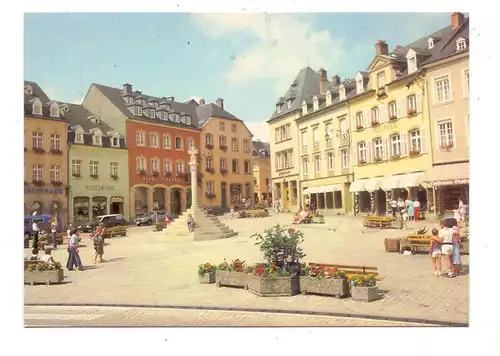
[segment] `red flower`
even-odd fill
[[[255,274],[259,275],[257,276],[262,276],[265,270],[265,266],[261,265],[257,265],[256,267],[255,265]]]

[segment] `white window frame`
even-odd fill
[[[371,108],[371,122],[379,123],[379,110],[378,106],[376,106]]]
[[[35,149],[43,149],[44,144],[43,139],[43,133],[39,132],[33,132],[32,137],[32,148]]]
[[[434,88],[435,102],[438,104],[450,102],[452,100],[451,85],[450,75],[445,75],[438,77],[434,78],[433,82],[434,84]],[[441,96],[440,93],[440,88],[441,90]]]
[[[53,117],[59,117],[59,107],[55,105],[50,107],[50,116]]]
[[[307,136],[307,132],[308,131],[304,130],[302,131],[301,132],[301,139],[302,149],[305,153],[307,150],[307,146],[308,148],[307,141],[308,143]]]
[[[244,152],[248,152],[246,153],[250,152],[250,148],[249,141],[246,139],[243,140]]]
[[[136,158],[136,168],[137,172],[138,172],[142,171],[147,172],[146,160],[144,156],[139,156],[137,157]]]
[[[214,146],[213,139],[213,135],[209,133],[205,135],[205,146],[210,145]]]
[[[244,174],[248,174],[247,175],[252,173],[252,168],[251,161],[249,160],[244,160]]]
[[[364,112],[360,111],[355,114],[355,122],[357,128],[359,126],[364,127],[363,114],[363,113]]]
[[[90,159],[89,166],[89,175],[92,176],[99,176],[99,161],[91,160]]]
[[[239,163],[238,159],[232,159],[232,167],[231,172],[235,174],[238,174],[239,172]],[[234,169],[236,166],[236,170]]]
[[[160,163],[158,158],[155,157],[151,159],[150,163],[151,167],[151,171],[152,173],[157,172],[159,173],[160,171]]]
[[[334,171],[334,163],[335,157],[333,153],[334,152],[328,152],[327,155],[327,168],[329,172]]]
[[[225,170],[223,169],[227,170],[227,159],[225,158],[220,158],[219,160],[220,170]]]
[[[83,144],[84,142],[84,133],[80,131],[76,131],[75,134],[75,143],[79,144]]]
[[[156,118],[156,111],[153,109],[151,109],[150,112],[150,117],[152,118]]]
[[[43,108],[41,102],[37,101],[36,100],[33,104],[32,108],[33,112],[33,115],[43,115]]]
[[[59,134],[51,134],[50,137],[50,149],[60,151],[61,149],[61,139]]]
[[[469,98],[470,94],[470,84],[469,69],[465,69],[463,72],[464,84],[463,92],[464,94],[464,98]]]
[[[373,139],[373,156],[375,161],[379,160],[383,160],[383,143],[384,143],[381,137],[380,137]]]
[[[163,148],[166,149],[171,149],[171,139],[170,135],[166,134],[163,134]]]
[[[177,174],[181,174],[185,173],[185,171],[184,162],[181,160],[177,160],[176,163],[176,172]]]
[[[394,101],[389,102],[388,106],[389,108],[389,118],[393,117],[396,118],[398,117],[397,112],[397,103],[394,99]]]
[[[205,158],[205,167],[207,170],[210,169],[214,168],[213,159],[213,157],[212,156],[208,156],[206,157]]]
[[[465,39],[460,39],[456,41],[456,50],[458,51],[462,51],[466,49],[467,47],[467,45]]]
[[[82,176],[82,160],[72,160],[71,164],[72,170],[72,176]]]
[[[119,136],[115,136],[117,135],[110,137],[111,145],[111,147],[120,147],[120,145]],[[116,144],[115,142],[116,139]]]
[[[307,157],[303,157],[302,160],[302,164],[303,174],[306,175],[308,174],[309,158]]]
[[[348,149],[345,149],[345,148],[340,151],[341,152],[341,156],[342,168],[344,170],[349,168],[349,154]]]
[[[92,135],[93,139],[93,144],[98,146],[102,146],[102,136],[99,134],[96,133]]]
[[[113,177],[118,177],[119,175],[119,162],[110,162],[110,167],[109,165],[110,171],[110,178]]]
[[[172,161],[169,159],[164,159],[163,164],[164,173],[172,173]]]
[[[320,173],[321,171],[321,159],[319,154],[315,155],[314,156],[314,161],[315,173]]]
[[[316,126],[312,129],[313,140],[313,144],[315,148],[319,147],[320,143],[319,132],[319,128],[320,127]]]
[[[135,108],[135,116],[141,116],[143,115],[143,111],[141,107],[137,106]]]
[[[206,193],[209,194],[213,195],[214,194],[215,186],[214,182],[212,181],[207,181],[206,184]]]
[[[154,132],[152,133],[150,133],[150,147],[152,147],[157,148],[159,143],[158,140],[158,134]]]
[[[365,141],[364,141],[357,143],[358,159],[358,164],[364,164],[368,162],[368,150],[367,145]],[[360,163],[360,161],[363,161],[363,163]]]
[[[43,165],[39,164],[33,164],[32,169],[32,180],[35,181],[43,181]]]
[[[136,145],[139,146],[145,146],[145,132],[143,131],[137,131],[136,134]]]
[[[175,139],[175,146],[176,150],[182,151],[183,149],[183,138],[179,136],[176,136]],[[179,146],[178,144],[179,141]]]
[[[390,145],[391,157],[401,157],[402,153],[402,138],[400,133],[395,133],[390,136]]]
[[[416,55],[414,56],[412,56],[407,59],[408,72],[409,74],[413,73],[417,71],[417,60]]]
[[[53,182],[62,182],[62,178],[61,167],[60,165],[51,165],[50,170],[50,181]]]
[[[187,141],[187,148],[190,149],[193,147],[194,147],[194,140],[192,138],[188,138]]]
[[[455,135],[453,121],[450,119],[444,119],[446,120],[441,120],[437,122],[437,138],[438,146],[441,150],[444,146],[448,146],[449,148],[455,148]],[[451,143],[451,147],[450,146]]]
[[[417,108],[416,95],[414,94],[410,94],[412,95],[408,95],[406,99],[407,107],[407,111],[414,111],[415,113],[417,112]]]
[[[410,142],[410,151],[415,151],[422,152],[422,141],[421,130],[419,129],[413,129],[409,132]]]
[[[377,85],[378,85],[377,89],[382,88],[384,88],[386,85],[385,75],[385,71],[380,71],[382,72],[377,73]]]
[[[236,138],[232,138],[231,143],[232,141],[231,148],[232,146],[232,151],[237,152],[239,148],[238,145],[238,139]]]

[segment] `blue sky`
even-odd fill
[[[308,65],[315,69],[326,68],[329,77],[338,73],[342,78],[354,76],[358,70],[365,70],[374,55],[374,43],[380,39],[386,40],[392,49],[447,26],[450,21],[450,13],[309,13],[287,14],[223,14],[115,13],[62,13],[58,14],[25,14],[24,69],[25,79],[38,82],[51,98],[61,101],[75,102],[82,98],[92,82],[119,87],[126,82],[131,83],[136,91],[158,96],[174,96],[179,100],[204,97],[206,101],[214,101],[219,97],[224,98],[226,109],[246,122],[257,138],[267,139],[267,129],[264,123],[271,115],[277,98],[285,92],[299,70]]]

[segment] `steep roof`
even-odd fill
[[[238,121],[242,121],[230,113],[213,103],[203,105],[197,106],[196,105],[195,110],[197,114],[198,124],[200,128],[205,124],[206,124],[211,117],[217,117],[232,120]]]
[[[28,115],[32,117],[43,119],[47,119],[65,121],[64,113],[59,112],[59,117],[52,117],[50,114],[50,108],[53,103],[58,103],[50,99],[47,95],[36,82],[30,81],[24,81],[24,116]],[[38,98],[42,104],[42,113],[41,115],[33,113],[33,102]],[[29,84],[33,90],[31,94],[26,93],[26,88]]]
[[[31,85],[33,94],[28,94],[24,93],[24,101],[27,102],[36,97],[40,99],[41,100],[43,104],[45,104],[51,101],[51,100],[47,95],[36,82],[30,81],[26,81],[25,79],[24,84],[24,86]]]

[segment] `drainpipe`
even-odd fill
[[[352,131],[351,108],[348,101],[346,103],[348,115],[349,129],[349,148],[348,153],[349,151],[349,157],[350,167],[353,167],[354,164],[353,160],[352,159],[352,135],[353,129]],[[356,192],[351,193],[353,217],[357,215],[356,210]],[[354,175],[353,168],[351,168],[352,172],[348,173],[351,177],[352,182],[350,183],[354,182]]]
[[[70,214],[69,210],[70,206],[70,198],[71,188],[69,184],[70,182],[70,169],[71,171],[70,164],[70,157],[69,153],[70,149],[70,143],[68,139],[68,127],[66,128],[66,132],[67,138],[66,136],[67,148],[67,153],[66,151],[67,157],[67,163],[66,161],[67,167],[67,182],[68,184],[66,190],[65,188],[65,193],[67,194],[66,198],[67,208],[66,207],[67,215],[67,219],[65,228],[63,228],[62,232],[66,231],[67,227],[69,224],[69,220]]]

